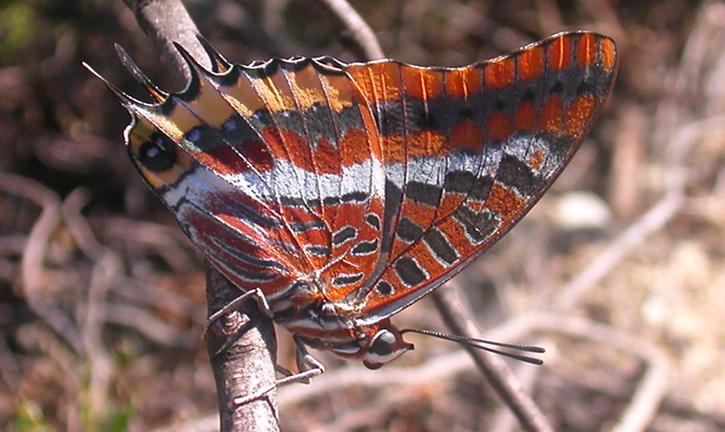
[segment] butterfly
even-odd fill
[[[154,85],[121,49],[120,60],[153,97],[154,104],[136,100],[107,83],[133,118],[125,131],[126,147],[136,168],[177,219],[183,231],[202,252],[210,264],[244,293],[262,300],[274,320],[294,334],[301,369],[322,371],[324,367],[306,352],[307,346],[362,360],[368,368],[377,368],[413,348],[390,318],[452,278],[510,230],[542,196],[570,160],[604,104],[614,82],[618,61],[614,40],[596,33],[580,31],[558,34],[494,59],[459,68],[421,67],[388,60],[348,64],[330,57],[277,59],[245,65],[233,64],[202,40],[213,66],[206,70],[179,46],[192,75],[184,91],[168,94]]]

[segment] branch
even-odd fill
[[[29,307],[42,320],[73,349],[76,355],[84,352],[83,340],[74,321],[62,311],[46,300],[47,296],[44,292],[44,283],[43,279],[45,255],[52,236],[61,221],[61,204],[57,195],[39,183],[16,175],[0,173],[0,192],[24,197],[41,207],[41,213],[31,230],[24,248],[21,261],[21,286]]]
[[[493,354],[485,352],[464,344],[464,348],[471,357],[479,370],[488,380],[495,391],[509,408],[518,420],[522,428],[527,431],[553,431],[546,418],[531,398],[523,389],[512,372],[501,358]],[[455,334],[471,338],[478,338],[482,333],[478,328],[458,296],[454,287],[450,282],[433,294],[434,303],[449,329]]]
[[[625,352],[635,355],[648,364],[647,370],[637,385],[636,389],[632,396],[632,401],[624,411],[619,421],[611,430],[618,432],[631,431],[645,431],[657,413],[660,404],[667,392],[672,366],[665,352],[641,338],[636,338],[605,325],[593,322],[585,319],[562,315],[541,313],[530,316],[532,327],[542,331],[566,333],[618,348]]]
[[[670,171],[667,188],[664,196],[635,222],[619,235],[583,270],[565,286],[557,296],[554,307],[559,311],[567,311],[573,308],[586,291],[590,289],[605,276],[649,237],[665,227],[676,214],[681,210],[685,203],[683,169],[680,161],[674,161],[670,166]],[[675,148],[684,155],[683,148],[688,149],[708,133],[719,130],[724,130],[725,116],[717,115],[689,123],[681,126],[679,131],[672,136],[668,143],[668,148]]]
[[[237,398],[247,396],[263,388],[274,388],[276,378],[274,365],[276,348],[274,328],[270,319],[264,316],[254,301],[247,301],[221,319],[221,325],[212,326],[208,334],[208,348],[216,381],[222,431],[250,431],[254,430],[275,431],[279,429],[276,389],[269,392],[265,397],[239,406],[233,401]],[[221,309],[239,296],[240,290],[233,285],[216,270],[207,266],[207,291],[209,315]]]
[[[155,45],[162,53],[161,60],[173,68],[182,71],[186,80],[190,79],[191,75],[184,60],[173,45],[174,41],[180,44],[204,67],[210,67],[210,61],[196,37],[200,33],[185,7],[180,0],[124,0],[124,2],[135,15],[140,26],[146,35],[151,38]]]
[[[239,406],[234,405],[233,399],[254,393],[256,389],[273,385],[276,380],[274,364],[275,352],[273,323],[261,314],[254,302],[247,302],[243,307],[228,314],[212,327],[208,335],[208,349],[216,381],[219,402],[221,431],[278,430],[276,391],[272,391],[264,398]],[[188,80],[190,76],[185,62],[173,46],[173,42],[180,43],[201,65],[209,67],[210,61],[196,37],[199,31],[180,0],[123,0],[134,13],[141,27],[163,53],[162,60],[182,71]],[[207,286],[208,310],[209,316],[239,296],[241,292],[209,265],[207,265]],[[222,352],[216,353],[223,346]]]
[[[383,58],[384,54],[377,38],[372,30],[365,20],[358,14],[346,0],[315,0],[311,2],[316,5],[326,16],[332,20],[333,24],[340,32],[340,41],[346,48],[350,49],[355,56],[361,59],[371,60]]]

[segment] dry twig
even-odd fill
[[[671,367],[669,360],[662,350],[642,340],[615,330],[610,327],[579,318],[552,314],[536,314],[530,316],[530,324],[533,329],[571,334],[615,347],[638,357],[649,365],[647,372],[638,385],[630,403],[616,426],[613,430],[618,432],[631,431],[644,431],[656,414],[658,406],[665,395],[668,387],[668,377]]]
[[[162,53],[161,59],[174,69],[183,72],[185,80],[189,80],[191,76],[186,63],[176,50],[173,44],[175,42],[185,47],[200,64],[206,67],[210,67],[210,62],[196,38],[200,33],[185,7],[179,0],[123,0],[129,9],[133,11],[140,26],[156,45]]]
[[[516,417],[522,428],[528,431],[553,431],[546,418],[528,394],[526,394],[515,376],[501,358],[465,344],[464,347],[473,360],[479,370],[483,374],[499,396]],[[450,330],[455,334],[471,338],[477,338],[482,334],[468,312],[454,289],[447,289],[443,287],[432,296],[436,306]],[[448,282],[448,288],[452,288],[454,283]]]
[[[22,286],[28,305],[40,319],[44,320],[76,353],[83,353],[82,339],[75,324],[61,311],[49,303],[42,294],[44,261],[47,247],[54,232],[60,222],[61,213],[59,200],[56,194],[52,192],[37,182],[11,174],[0,173],[0,191],[24,197],[34,202],[42,208],[41,214],[31,230],[22,258],[21,265]]]
[[[81,210],[88,202],[90,197],[87,189],[83,188],[78,188],[71,192],[62,204],[62,212],[64,221],[79,248],[89,259],[100,259],[103,253],[109,252],[95,237],[87,221],[81,214]]]
[[[361,59],[371,60],[383,58],[384,54],[379,42],[374,33],[367,23],[346,0],[314,0],[312,3],[316,4],[327,16],[331,18],[335,26],[342,31],[341,36],[343,43],[348,46],[355,56]]]
[[[252,393],[255,386],[267,386],[275,382],[273,335],[272,323],[261,314],[253,301],[240,310],[230,313],[222,319],[222,325],[214,325],[208,335],[208,347],[217,384],[221,429],[225,431],[248,430],[278,430],[276,399],[273,390],[266,399],[238,406],[233,403],[233,399]],[[144,1],[124,0],[135,14],[141,26],[163,52],[167,61],[184,72],[186,79],[190,77],[184,60],[173,46],[173,42],[180,43],[201,65],[208,66],[210,62],[197,38],[199,31],[180,0],[152,0]],[[234,287],[213,268],[208,265],[207,290],[209,315],[230,302],[241,293]],[[229,345],[223,353],[217,355],[218,347]],[[240,336],[238,332],[250,328],[249,323],[253,324],[255,331],[247,330]],[[230,337],[236,339],[227,344]]]

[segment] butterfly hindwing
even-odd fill
[[[262,288],[270,301],[289,294],[298,281],[317,273],[330,282],[323,292],[330,298],[342,298],[364,281],[363,275],[371,273],[379,251],[378,231],[370,226],[370,221],[382,219],[384,176],[381,151],[373,118],[360,92],[344,72],[308,59],[274,60],[261,65],[228,65],[227,69],[218,73],[207,72],[191,61],[192,80],[185,90],[155,105],[135,103],[127,105],[135,119],[127,132],[127,143],[133,159],[142,174],[174,213],[183,229],[215,267],[242,289]],[[149,157],[167,153],[168,165],[158,170],[159,160]]]
[[[579,32],[558,35],[493,60],[461,68],[422,68],[387,60],[378,62],[348,65],[347,70],[365,94],[375,115],[383,146],[386,175],[386,200],[384,238],[386,268],[365,284],[365,309],[360,322],[374,322],[389,316],[410,304],[450,278],[507,232],[539,199],[572,157],[607,97],[616,73],[616,53],[612,39],[593,33]]]

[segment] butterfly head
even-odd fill
[[[362,352],[362,359],[365,366],[370,369],[377,369],[383,365],[396,359],[406,352],[415,349],[413,345],[404,341],[401,332],[388,321],[384,325],[376,326],[373,331],[366,337],[366,344]]]
[[[368,369],[376,369],[396,359],[408,351],[413,350],[414,346],[403,339],[401,331],[387,320],[371,325],[359,326],[340,332],[333,336],[320,337],[319,332],[313,335],[298,326],[295,330],[296,337],[305,344],[314,348],[328,350],[341,357],[349,359],[360,359]]]

